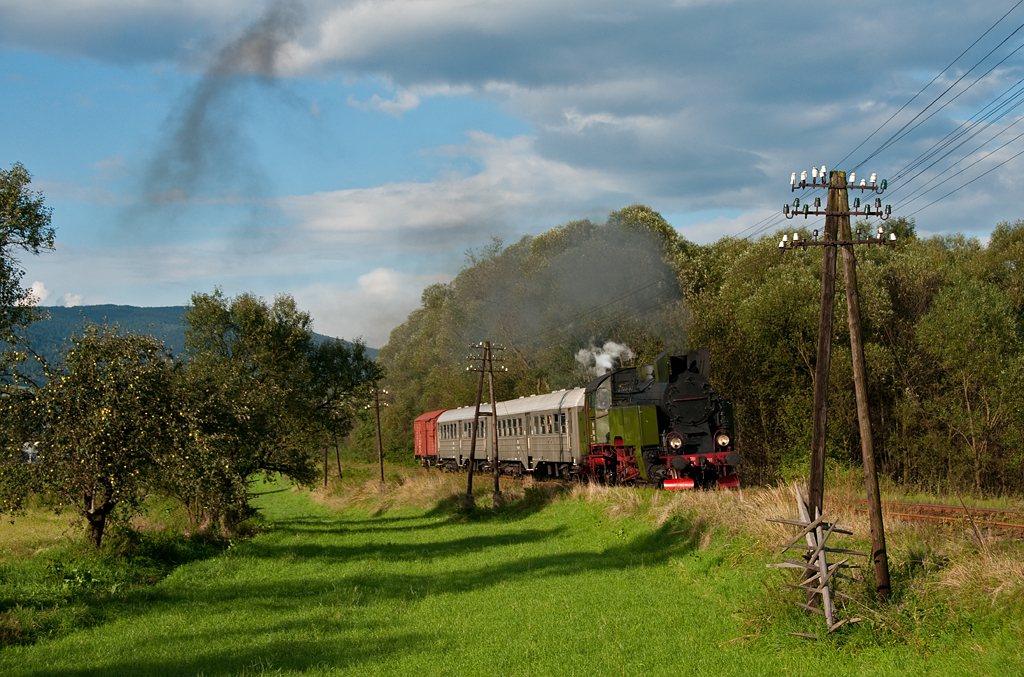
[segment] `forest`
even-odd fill
[[[611,341],[628,346],[635,357],[620,366],[647,363],[664,349],[674,353],[703,346],[711,349],[711,382],[734,403],[739,427],[737,445],[744,459],[740,477],[749,486],[807,474],[822,271],[822,250],[779,252],[781,233],[751,240],[726,237],[702,246],[686,240],[655,211],[637,203],[612,213],[604,224],[577,220],[507,246],[499,240],[467,253],[464,267],[452,282],[426,288],[421,305],[391,335],[378,358],[392,402],[382,413],[386,454],[390,460],[409,462],[413,418],[426,411],[472,404],[475,395],[473,379],[465,372],[469,344],[486,339],[503,345],[504,372],[496,381],[498,400],[584,385],[593,375],[580,354]],[[997,224],[987,243],[959,235],[918,237],[915,222],[893,218],[886,227],[898,236],[896,247],[856,245],[862,318],[875,446],[880,471],[893,481],[932,490],[994,494],[1024,490],[1024,413],[1019,395],[1024,376],[1021,336],[1024,305],[1024,221]],[[828,426],[827,463],[840,470],[860,465],[860,452],[842,273],[837,278]],[[375,430],[364,413],[353,439],[355,451],[368,456],[375,448]]]

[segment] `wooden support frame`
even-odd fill
[[[798,584],[788,583],[782,587],[802,591],[805,595],[805,601],[796,604],[809,612],[824,616],[828,633],[832,633],[846,624],[860,619],[837,619],[836,599],[853,599],[848,595],[833,588],[839,579],[856,580],[841,571],[861,567],[849,563],[852,557],[869,557],[868,553],[826,545],[833,534],[853,535],[850,527],[828,522],[820,511],[815,508],[815,519],[809,519],[809,505],[799,484],[794,484],[794,490],[797,500],[800,519],[767,519],[766,521],[800,527],[800,531],[787,542],[780,546],[783,553],[791,549],[806,551],[802,559],[788,559],[784,557],[780,563],[767,564],[768,568],[793,569],[802,571],[801,579]],[[848,555],[838,561],[828,562],[829,554]],[[815,636],[800,635],[811,638]]]

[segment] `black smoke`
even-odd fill
[[[261,194],[267,181],[258,167],[249,141],[244,132],[244,120],[252,100],[250,88],[276,88],[281,47],[295,37],[303,21],[303,7],[292,0],[280,0],[271,4],[261,17],[241,35],[218,51],[201,80],[187,96],[181,109],[169,119],[167,138],[143,176],[143,190],[146,204],[151,208],[167,205],[183,205],[195,199],[236,199]]]

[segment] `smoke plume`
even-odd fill
[[[273,87],[281,47],[295,37],[302,20],[302,8],[293,0],[279,0],[271,5],[258,21],[243,34],[218,52],[204,76],[189,95],[181,113],[171,120],[171,130],[167,142],[149,167],[143,179],[147,204],[151,206],[185,204],[198,193],[219,193],[217,197],[231,197],[258,191],[263,181],[249,153],[240,122],[243,113],[234,94],[243,86],[252,83]]]
[[[578,351],[575,356],[576,361],[596,376],[604,375],[615,368],[624,366],[625,362],[634,358],[635,354],[628,346],[608,341],[600,349],[592,344],[590,348],[585,348]]]

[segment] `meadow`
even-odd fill
[[[892,602],[879,606],[863,588],[849,590],[863,600],[843,612],[862,619],[829,636],[818,618],[798,610],[784,574],[764,566],[780,557],[771,547],[786,538],[787,528],[763,521],[789,510],[787,489],[686,494],[539,483],[503,487],[513,502],[495,511],[489,505],[489,486],[479,486],[477,509],[465,511],[454,498],[465,477],[393,473],[384,497],[367,470],[311,492],[280,480],[255,485],[261,533],[245,541],[200,547],[164,537],[163,550],[178,557],[172,570],[151,572],[155,585],[136,577],[115,588],[116,571],[96,569],[93,597],[67,598],[83,607],[77,619],[0,650],[0,674],[13,676],[186,675],[704,675],[821,674],[836,675],[1018,675],[1024,673],[1024,602],[1020,542],[993,536],[974,544],[963,527],[891,526],[890,546],[895,586]],[[15,573],[59,546],[36,542],[32,552],[4,547],[4,586],[17,585]],[[867,544],[866,520],[838,504],[826,505],[859,534],[849,545]],[[155,545],[143,539],[136,556],[153,556]],[[817,642],[793,636],[793,632],[818,634]],[[83,554],[82,567],[99,566]]]

